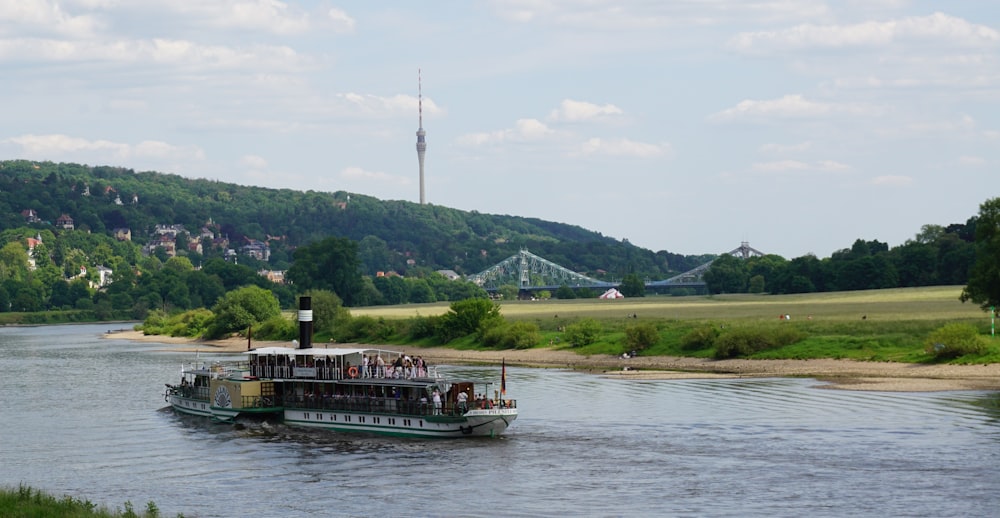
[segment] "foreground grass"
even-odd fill
[[[712,357],[713,348],[683,347],[683,338],[693,331],[707,327],[715,329],[752,328],[765,333],[777,331],[778,326],[792,327],[805,337],[794,344],[752,354],[751,359],[797,359],[826,358],[924,363],[936,361],[926,350],[926,338],[934,331],[949,323],[965,323],[975,326],[982,335],[990,336],[990,319],[976,305],[959,302],[962,286],[933,287],[788,295],[731,295],[676,297],[660,296],[612,300],[589,299],[503,302],[500,313],[509,321],[526,321],[537,325],[544,339],[538,346],[568,347],[563,338],[565,327],[585,319],[600,321],[602,332],[595,342],[572,350],[582,354],[620,354],[630,349],[625,343],[625,329],[640,322],[654,322],[661,339],[640,354],[703,357]],[[351,313],[389,320],[404,320],[414,317],[439,315],[448,311],[449,303],[361,308],[352,308]],[[1000,363],[1000,339],[993,339],[985,353],[958,358],[952,363]],[[446,345],[462,349],[480,348],[474,338],[465,338]],[[391,343],[424,346],[439,345],[426,340],[415,344],[404,336],[393,336]],[[779,315],[790,315],[790,320],[778,319]]]
[[[6,517],[61,518],[136,518],[140,517],[153,518],[160,516],[159,510],[152,501],[147,504],[145,511],[138,513],[134,510],[131,502],[126,502],[123,510],[110,511],[103,507],[99,507],[88,500],[82,500],[67,496],[58,498],[48,493],[31,488],[22,484],[16,489],[0,488],[0,516]]]

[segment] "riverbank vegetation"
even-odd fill
[[[678,297],[663,296],[612,300],[565,300],[494,302],[486,299],[470,299],[449,304],[439,303],[344,309],[332,292],[312,291],[314,315],[315,343],[362,343],[419,346],[446,346],[458,349],[524,349],[547,347],[571,350],[582,355],[616,355],[629,354],[709,358],[800,359],[825,358],[918,363],[1000,363],[1000,339],[990,338],[991,318],[974,305],[960,302],[961,286],[784,295],[729,295]],[[290,341],[299,335],[294,313],[286,312],[252,331],[253,340]],[[139,328],[148,334],[196,335],[184,323],[191,313],[148,320]]]
[[[97,505],[85,499],[80,499],[69,496],[58,497],[22,484],[17,489],[0,488],[0,517],[71,518],[156,518],[161,516],[158,508],[152,500],[146,504],[145,511],[136,511],[132,503],[126,500],[124,508],[112,511]]]
[[[1000,363],[1000,339],[990,337],[992,320],[976,306],[958,301],[961,286],[786,295],[727,295],[696,297],[651,297],[613,300],[529,301],[499,304],[505,322],[534,326],[541,338],[534,346],[551,346],[571,349],[583,355],[600,354],[620,355],[625,353],[712,358],[799,359],[825,358],[922,363],[945,361],[957,363]],[[437,345],[432,339],[416,340],[407,331],[414,323],[451,310],[445,305],[425,305],[418,308],[407,306],[354,309],[355,318],[372,319],[393,330],[388,333],[391,343]],[[452,347],[476,348],[482,346],[474,335],[449,342]],[[362,335],[352,339],[367,342]]]

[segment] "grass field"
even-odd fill
[[[502,302],[501,313],[510,322],[524,321],[536,324],[544,337],[538,346],[565,344],[562,334],[566,327],[584,319],[600,321],[602,332],[597,342],[573,349],[582,354],[619,354],[630,349],[625,340],[625,329],[638,323],[654,322],[660,337],[659,341],[641,354],[710,357],[714,353],[711,347],[695,348],[683,346],[685,336],[700,329],[732,330],[736,328],[753,329],[766,335],[792,330],[804,337],[793,344],[752,354],[750,358],[844,358],[874,361],[933,362],[927,351],[926,337],[942,326],[952,323],[972,324],[984,335],[990,334],[990,318],[977,305],[959,302],[962,286],[933,287],[789,295],[728,295],[676,297],[658,296],[612,300],[588,299]],[[398,320],[439,315],[448,311],[449,303],[352,308],[351,315]],[[958,363],[1000,362],[1000,341],[992,339],[990,349],[984,354],[959,358]],[[450,345],[462,348],[477,348],[476,341],[470,339]],[[396,337],[394,343],[405,342],[405,337]],[[789,315],[789,319],[781,319],[778,315]]]
[[[778,315],[790,315],[793,320],[804,319],[845,321],[863,319],[881,321],[910,320],[950,320],[963,321],[985,319],[986,315],[975,305],[958,301],[962,286],[934,287],[787,295],[752,295],[748,294],[680,297],[658,296],[612,300],[584,299],[533,301],[513,301],[501,303],[501,313],[508,319],[533,319],[546,317],[612,319],[629,317],[680,320],[777,320]],[[351,313],[356,316],[365,315],[390,319],[438,315],[448,311],[449,303],[441,303],[352,308]]]

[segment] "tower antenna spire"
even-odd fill
[[[422,125],[422,88],[421,71],[418,67],[418,118],[419,125],[416,133],[417,139],[416,148],[418,156],[419,170],[419,198],[420,204],[425,204],[424,171],[424,161],[426,149],[426,143],[425,139],[426,133]]]

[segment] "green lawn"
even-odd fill
[[[500,304],[502,315],[509,321],[524,321],[536,323],[544,336],[541,345],[562,344],[560,330],[587,317],[601,322],[603,332],[597,342],[577,349],[581,354],[619,354],[628,349],[624,342],[624,328],[642,322],[655,322],[661,340],[642,354],[658,355],[712,356],[711,349],[682,349],[680,340],[694,329],[707,326],[719,329],[742,327],[773,330],[778,326],[791,326],[806,337],[792,345],[755,353],[752,358],[845,358],[879,361],[930,362],[925,350],[925,339],[933,331],[948,323],[969,323],[986,335],[990,334],[990,318],[977,305],[958,301],[962,286],[932,287],[787,295],[728,295],[679,297],[657,296],[611,300],[588,299],[504,302]],[[352,308],[350,313],[391,320],[437,315],[448,311],[449,303],[435,303],[376,307]],[[957,360],[961,362],[1000,362],[999,339],[986,354]],[[789,315],[789,320],[780,319],[778,315]],[[465,341],[461,347],[475,346]]]

